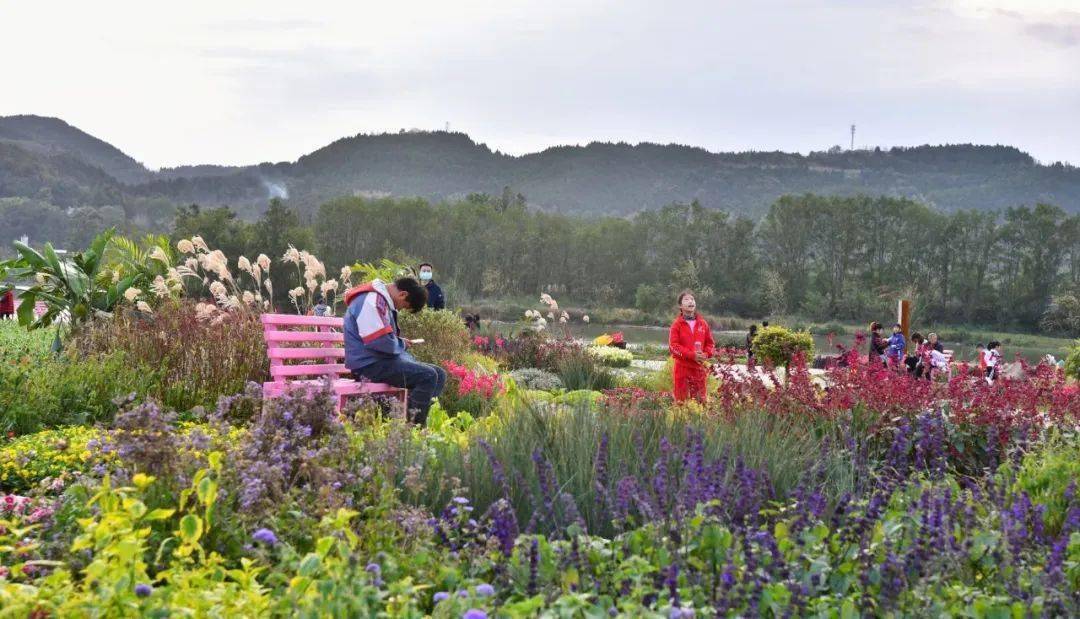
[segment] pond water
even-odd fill
[[[622,332],[627,343],[632,344],[667,345],[669,328],[663,327],[628,325],[608,325],[586,324],[578,322],[569,324],[571,336],[589,341],[604,333]],[[1067,351],[1063,348],[1056,350],[1034,347],[1004,345],[1005,360],[1012,361],[1017,353],[1030,363],[1036,362],[1048,353],[1060,359]],[[818,355],[837,353],[836,343],[848,347],[854,346],[855,337],[851,335],[837,336],[831,343],[826,335],[814,335],[815,349]],[[942,341],[945,347],[953,350],[956,360],[974,362],[976,358],[976,346],[972,343],[961,343]],[[718,345],[744,345],[746,331],[714,331],[714,338]],[[523,330],[522,324],[492,321],[491,327],[502,334]],[[556,334],[561,333],[562,325],[554,324],[547,328]],[[866,343],[861,348],[865,353]]]

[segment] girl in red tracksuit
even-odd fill
[[[706,394],[707,374],[704,361],[714,355],[714,341],[709,326],[701,315],[696,312],[696,301],[691,291],[683,291],[678,298],[680,313],[671,326],[669,338],[669,349],[674,360],[673,377],[673,394],[676,402],[682,402],[691,397],[704,404],[707,398]]]

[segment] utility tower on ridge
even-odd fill
[[[856,125],[852,124],[850,129],[851,131],[851,138],[850,149],[848,150],[854,150],[854,142],[856,129]]]

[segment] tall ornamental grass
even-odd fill
[[[75,334],[72,345],[80,355],[98,355],[113,351],[122,352],[130,363],[139,367],[151,377],[144,394],[170,408],[185,411],[197,406],[212,406],[220,396],[241,392],[249,381],[262,382],[268,378],[268,363],[262,325],[256,312],[222,312],[209,319],[199,313],[197,304],[187,301],[164,303],[152,314],[123,307],[112,319],[91,322]]]

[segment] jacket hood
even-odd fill
[[[346,307],[358,296],[370,292],[375,292],[383,296],[391,308],[395,307],[393,300],[389,293],[385,283],[378,279],[364,283],[350,289],[345,293],[344,298]]]

